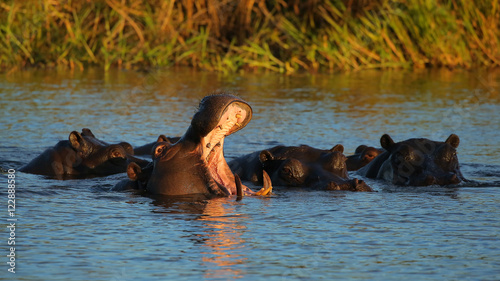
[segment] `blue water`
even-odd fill
[[[82,72],[47,70],[22,72],[0,77],[0,167],[5,170],[21,166],[61,139],[66,139],[71,131],[87,127],[99,138],[109,142],[127,141],[137,146],[155,140],[158,135],[178,136],[184,133],[200,99],[215,89],[234,91],[253,106],[253,118],[247,127],[225,140],[225,154],[227,159],[282,143],[288,145],[306,144],[320,148],[330,148],[340,142],[349,156],[359,144],[378,146],[381,134],[389,133],[395,141],[416,137],[444,140],[453,132],[460,137],[459,158],[464,176],[481,184],[462,184],[456,188],[433,187],[419,188],[403,188],[375,180],[365,179],[378,193],[366,193],[275,189],[273,196],[266,198],[223,198],[199,202],[175,202],[164,199],[108,190],[126,174],[91,179],[59,181],[16,171],[16,275],[7,272],[8,230],[1,232],[0,278],[20,280],[191,280],[195,279],[294,280],[338,279],[399,280],[498,280],[500,276],[500,107],[500,72],[474,72],[439,70],[405,71],[369,71],[349,74],[281,76],[276,74],[250,74],[229,76],[183,69],[146,73],[127,71],[113,71],[106,73],[92,69]],[[0,193],[0,219],[7,226],[7,173],[2,173],[0,181],[4,183]]]

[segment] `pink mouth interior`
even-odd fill
[[[224,138],[236,131],[241,127],[247,115],[246,110],[236,102],[229,105],[226,109],[215,128],[206,136],[202,140],[202,147],[203,149],[202,158],[208,168],[213,179],[221,186],[225,187],[232,194],[236,194],[236,189],[234,176],[226,162],[223,151]]]

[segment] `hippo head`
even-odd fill
[[[88,174],[103,175],[118,173],[125,171],[129,162],[129,158],[133,153],[133,149],[131,145],[125,142],[117,144],[109,144],[98,139],[97,139],[89,129],[83,129],[81,133],[74,131],[69,134],[69,144],[76,152],[76,159],[74,160],[72,165],[79,170],[84,171]]]
[[[411,139],[397,143],[395,143],[389,135],[386,134],[381,137],[381,145],[385,149],[389,155],[387,159],[380,168],[378,177],[391,181],[393,184],[411,186],[419,186],[456,184],[464,180],[459,168],[459,164],[456,151],[460,141],[458,135],[452,134],[443,142],[432,141],[425,138]]]
[[[348,171],[354,171],[359,169],[367,165],[379,155],[384,152],[382,151],[384,150],[371,147],[365,145],[361,145],[356,148],[354,155],[348,156],[346,162]]]
[[[201,100],[197,111],[193,117],[190,127],[181,139],[173,145],[161,146],[156,147],[153,172],[152,177],[148,184],[148,188],[150,192],[168,195],[181,195],[197,193],[207,193],[225,195],[236,194],[236,188],[235,179],[224,157],[223,148],[225,137],[245,127],[252,118],[252,110],[249,104],[237,97],[229,94],[215,94],[207,96]]]
[[[303,145],[298,147],[290,147],[280,146],[267,150],[263,150],[260,154],[260,160],[265,171],[270,175],[272,183],[276,185],[296,187],[310,187],[319,189],[336,190],[367,191],[373,191],[364,182],[356,179],[351,180],[348,176],[345,162],[346,158],[342,153],[344,149],[342,145],[337,145],[329,150],[320,150],[307,146]]]
[[[329,150],[329,152],[322,155],[318,161],[322,166],[324,170],[342,178],[348,178],[346,162],[346,157],[343,153],[345,148],[340,144],[336,144],[333,148]]]
[[[309,167],[299,160],[294,158],[287,159],[283,159],[275,158],[269,151],[265,150],[260,153],[260,159],[263,165],[263,169],[270,175],[272,183],[275,185],[284,186],[303,186],[307,184],[307,180],[310,173]]]
[[[225,94],[205,96],[200,103],[199,108],[192,119],[191,126],[186,134],[188,138],[192,136],[193,140],[201,142],[202,156],[203,161],[207,164],[211,171],[216,171],[216,165],[221,165],[226,162],[223,155],[223,146],[225,137],[245,127],[252,118],[252,110],[249,104],[233,95]]]

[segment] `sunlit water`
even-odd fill
[[[267,198],[221,199],[199,202],[172,202],[125,192],[119,193],[108,190],[126,174],[91,179],[59,181],[16,171],[16,276],[7,272],[7,228],[2,231],[0,276],[26,280],[146,280],[219,279],[286,280],[300,279],[437,280],[498,280],[500,276],[500,123],[499,72],[486,71],[474,72],[438,70],[414,72],[402,71],[379,71],[329,75],[301,75],[289,77],[272,74],[226,76],[182,69],[150,73],[89,70],[82,73],[62,71],[29,71],[0,77],[0,167],[4,170],[20,167],[58,141],[67,138],[71,131],[89,127],[98,138],[110,142],[127,141],[136,146],[155,140],[159,134],[177,136],[185,133],[200,98],[218,88],[236,92],[253,106],[253,119],[246,128],[226,139],[225,154],[228,159],[279,144],[294,145],[305,144],[326,149],[342,143],[348,156],[361,144],[379,146],[379,137],[386,132],[396,141],[414,137],[423,137],[444,141],[452,132],[460,136],[459,159],[465,176],[481,183],[480,187],[463,184],[455,188],[432,187],[411,189],[397,187],[375,180],[366,180],[378,193],[362,193],[275,189],[275,196]],[[7,226],[7,177],[4,171],[2,178],[0,217]]]

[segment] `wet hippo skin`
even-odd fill
[[[117,144],[109,144],[96,138],[91,130],[84,128],[81,133],[74,131],[69,134],[68,140],[59,141],[54,147],[48,149],[19,170],[23,172],[42,175],[53,176],[59,179],[74,178],[80,178],[90,176],[104,176],[117,173],[125,172],[127,166],[132,160],[143,166],[148,162],[133,157],[133,150],[131,145],[125,142]]]
[[[234,95],[223,93],[218,93],[202,98],[197,111],[192,118],[191,124],[184,135],[175,144],[163,143],[156,146],[153,157],[153,168],[145,189],[152,194],[159,194],[172,196],[194,194],[203,194],[207,196],[227,196],[237,194],[238,181],[230,170],[224,157],[223,148],[225,137],[238,131],[247,125],[252,117],[252,109],[249,104]],[[255,194],[247,186],[241,186],[243,193],[247,195]],[[269,193],[271,187],[267,186],[264,193]],[[258,195],[264,195],[261,191]]]
[[[456,184],[466,180],[463,176],[459,168],[458,158],[456,152],[460,141],[458,135],[452,134],[443,142],[435,141],[423,138],[414,138],[395,143],[389,135],[385,134],[380,139],[381,145],[386,151],[378,156],[366,166],[360,169],[358,173],[369,178],[376,178],[383,179],[397,185],[412,186],[445,185]]]
[[[261,174],[263,170],[269,174],[272,184],[277,186],[300,187],[305,187],[317,189],[336,190],[363,191],[374,191],[362,181],[357,179],[350,179],[348,176],[345,162],[346,158],[342,153],[344,149],[342,145],[337,145],[329,150],[323,150],[304,145],[300,146],[278,146],[268,149],[256,152],[237,158],[229,163],[231,169],[243,179],[251,181],[256,184],[260,184],[262,180]]]

